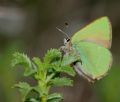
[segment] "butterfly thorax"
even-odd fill
[[[64,55],[69,54],[72,50],[73,52],[71,40],[67,38],[68,39],[64,39],[64,46],[62,46],[61,45],[60,50],[63,54]]]

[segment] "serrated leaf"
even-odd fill
[[[63,98],[61,94],[57,93],[52,93],[54,94],[50,94],[47,98],[49,100],[56,98],[61,98],[62,99]]]
[[[37,65],[38,69],[39,70],[43,70],[43,64],[41,60],[39,59],[41,58],[35,57],[32,59],[35,64]]]
[[[44,63],[41,63],[43,62],[39,59],[41,58],[35,57],[34,56],[33,61],[37,67],[38,69],[36,73],[35,74],[35,79],[40,80],[44,80],[46,78],[46,74],[47,70],[45,68]]]
[[[63,98],[61,94],[57,93],[52,93],[54,94],[50,94],[47,99],[48,102],[58,102],[62,100]]]
[[[45,55],[44,60],[45,63],[52,63],[50,62],[55,61],[59,59],[60,59],[61,55],[61,52],[59,50],[55,49],[50,49],[50,51],[49,49]]]
[[[18,88],[21,93],[23,100],[23,102],[25,101],[26,97],[31,90],[33,89],[28,83],[24,82],[19,82],[19,83],[14,85],[14,87]]]
[[[22,53],[17,52],[13,54],[14,59],[12,61],[12,66],[14,67],[16,65],[22,65],[25,69],[24,76],[28,76],[36,72],[36,70],[34,66],[34,65],[27,56],[28,55],[26,55]]]
[[[53,68],[56,72],[60,72],[65,73],[69,75],[74,76],[76,75],[76,73],[72,67],[68,66],[58,66],[54,65],[56,66],[53,65]]]
[[[39,102],[39,101],[33,98],[32,98],[28,101],[31,102]]]
[[[73,80],[69,79],[71,78],[66,78],[64,77],[62,78],[56,78],[51,80],[51,84],[54,86],[72,86],[73,84]]]
[[[59,71],[60,72],[62,72],[72,76],[75,76],[76,74],[72,67],[68,66],[62,66]]]
[[[62,60],[61,66],[71,65],[73,63],[79,60],[80,60],[80,56],[75,54],[76,53],[70,53],[72,54],[65,55]]]
[[[42,94],[41,88],[38,86],[34,86],[33,89],[34,91],[40,93],[38,94]]]
[[[50,99],[52,100],[48,100],[47,102],[61,102],[62,99]]]

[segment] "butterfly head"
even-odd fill
[[[65,38],[64,41],[64,45],[68,45],[66,44],[70,43],[70,38]]]
[[[65,38],[64,41],[64,45],[66,49],[70,50],[72,46],[71,41],[71,39],[69,38]]]

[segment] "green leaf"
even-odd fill
[[[33,98],[32,99],[31,97],[30,102],[39,102],[39,101]]]
[[[80,56],[78,55],[74,52],[73,52],[69,54],[64,56],[62,60],[61,66],[71,65],[73,63],[80,60]]]
[[[27,56],[28,55],[26,55],[22,53],[17,52],[13,54],[14,59],[12,61],[12,66],[14,67],[16,65],[22,65],[25,69],[24,76],[28,76],[36,72],[35,66],[34,65]]]
[[[42,91],[41,93],[41,88],[37,85],[38,86],[35,86],[34,85],[33,90],[41,95]]]
[[[76,75],[76,73],[72,67],[68,66],[62,66],[59,71],[59,72],[63,72],[69,75],[74,76]]]
[[[62,99],[63,98],[61,94],[57,93],[55,93],[48,95],[48,99],[47,97],[48,100],[55,98],[61,98]]]
[[[48,95],[47,100],[49,102],[58,102],[62,100],[63,98],[61,94],[57,93],[53,93],[53,94]]]
[[[51,80],[52,85],[57,86],[72,86],[73,84],[73,80],[69,79],[71,78],[66,78],[64,77],[62,78],[55,78]]]
[[[18,88],[21,93],[23,100],[23,102],[25,101],[27,96],[32,89],[33,89],[28,83],[24,82],[19,82],[19,83],[14,85],[14,87]]]
[[[34,56],[33,61],[37,67],[38,69],[36,73],[35,74],[35,79],[40,80],[44,80],[46,77],[46,73],[47,71],[44,65],[44,63],[41,63],[43,62],[39,59],[41,58],[35,57]]]
[[[35,64],[37,65],[39,71],[40,70],[45,70],[43,68],[43,64],[41,60],[39,59],[41,58],[35,57],[32,59]]]
[[[61,52],[59,50],[55,49],[50,49],[50,51],[49,49],[45,55],[44,60],[45,63],[50,63],[54,61],[59,60],[61,57]]]
[[[37,83],[39,84],[38,85],[33,87],[33,90],[38,93],[39,93],[39,96],[42,97],[46,96],[48,93],[51,86],[47,85],[49,84],[42,81],[41,81]]]
[[[61,102],[62,99],[58,98],[59,99],[55,98],[57,99],[53,99],[46,101],[49,102]]]
[[[65,73],[69,75],[74,76],[76,75],[76,73],[72,67],[68,66],[55,66],[57,65],[53,66],[53,67],[56,72],[60,72]]]

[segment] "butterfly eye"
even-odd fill
[[[70,39],[66,39],[68,43],[70,40]]]

